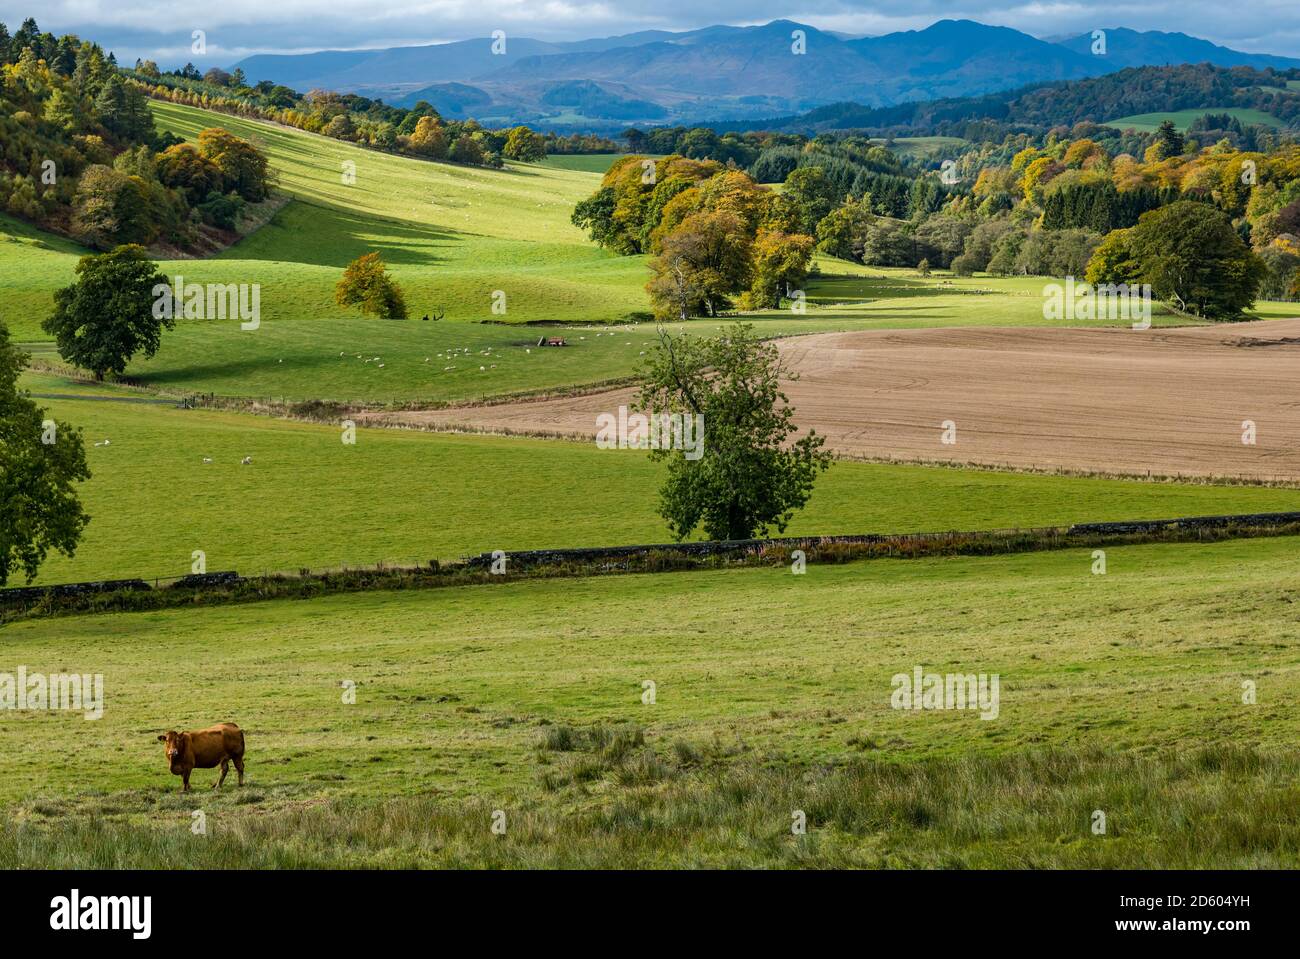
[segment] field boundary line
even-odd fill
[[[1105,522],[1021,529],[873,534],[822,535],[742,540],[485,552],[445,565],[434,559],[423,565],[388,565],[317,572],[305,567],[294,574],[265,572],[260,576],[241,576],[235,571],[157,578],[152,588],[144,578],[0,589],[0,622],[72,613],[119,612],[285,598],[304,599],[340,593],[479,585],[537,578],[576,578],[616,574],[672,572],[733,567],[787,565],[795,559],[813,563],[839,564],[863,560],[991,556],[1066,549],[1169,543],[1213,543],[1227,540],[1300,535],[1300,511]]]

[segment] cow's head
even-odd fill
[[[174,769],[180,763],[185,747],[186,734],[173,731],[157,736],[158,741],[164,743],[169,766]]]

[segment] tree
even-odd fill
[[[1300,256],[1291,250],[1277,245],[1272,245],[1261,251],[1259,255],[1264,262],[1268,271],[1260,290],[1261,298],[1274,301],[1287,300],[1293,298],[1297,283],[1300,278]]]
[[[730,295],[747,288],[750,278],[750,253],[752,241],[740,217],[729,212],[691,214],[674,230],[663,239],[660,254],[649,262],[655,276],[646,286],[659,316],[686,319],[692,314],[713,316],[730,305]]]
[[[436,117],[423,116],[416,121],[415,127],[409,138],[409,146],[411,150],[419,154],[443,160],[447,154],[447,143],[445,129]]]
[[[76,496],[73,484],[90,478],[80,431],[65,423],[47,419],[42,410],[16,384],[28,357],[12,345],[7,327],[0,322],[0,586],[4,586],[12,573],[20,569],[30,583],[51,548],[72,557],[82,531],[89,520]]]
[[[573,225],[588,231],[591,239],[601,246],[621,252],[627,252],[619,246],[625,239],[614,219],[614,215],[617,202],[614,189],[610,187],[603,187],[590,197],[577,203],[571,218]]]
[[[1267,276],[1267,267],[1244,243],[1225,214],[1206,203],[1183,200],[1143,215],[1131,232],[1131,248],[1141,282],[1150,284],[1154,295],[1180,311],[1212,319],[1234,319],[1254,303],[1259,288]]]
[[[701,525],[708,538],[738,540],[765,535],[772,525],[783,532],[795,511],[807,504],[818,473],[829,467],[831,455],[821,449],[825,440],[812,431],[792,443],[787,441],[797,428],[780,380],[796,378],[782,365],[776,346],[758,338],[749,324],[736,324],[724,336],[702,339],[685,334],[676,338],[660,327],[659,344],[644,368],[638,406],[651,414],[682,411],[703,417],[699,458],[688,459],[682,449],[657,449],[650,457],[668,461],[668,476],[661,491],[659,511],[680,541]]]
[[[793,170],[785,180],[784,194],[793,201],[798,211],[800,231],[810,235],[815,234],[818,223],[837,206],[834,189],[822,167],[808,166]]]
[[[372,141],[377,148],[390,151],[396,148],[398,141],[396,127],[390,122],[384,122],[379,125],[373,134]]]
[[[913,237],[916,243],[918,256],[931,261],[941,268],[947,268],[955,257],[963,251],[967,237],[973,232],[974,226],[969,220],[945,214],[935,214],[926,218],[915,226]]]
[[[1158,148],[1155,156],[1155,160],[1163,160],[1182,155],[1186,146],[1185,139],[1183,135],[1171,120],[1165,120],[1160,125],[1157,131],[1154,146]]]
[[[271,176],[267,159],[253,144],[236,136],[221,128],[209,128],[200,132],[198,140],[200,154],[216,165],[223,173],[225,190],[233,190],[249,203],[259,203],[270,195]]]
[[[964,242],[962,255],[953,260],[952,269],[960,275],[967,275],[988,269],[997,243],[1009,233],[1017,231],[1015,224],[1008,217],[979,222]]]
[[[525,162],[538,162],[546,158],[546,150],[545,139],[539,134],[534,132],[526,126],[519,126],[512,129],[507,138],[503,151],[505,157]]]
[[[168,315],[157,316],[155,287],[169,284],[140,245],[123,245],[107,253],[81,258],[75,269],[77,279],[73,284],[55,292],[55,310],[43,323],[42,329],[54,336],[61,358],[94,373],[97,380],[103,380],[106,373],[122,374],[133,355],[142,351],[147,358],[157,353],[163,330],[174,328],[174,319]]]
[[[484,157],[482,148],[478,140],[473,135],[463,134],[453,142],[449,152],[449,157],[453,162],[476,165],[483,163]]]
[[[169,147],[158,156],[156,165],[158,178],[166,186],[184,191],[191,205],[197,205],[214,192],[220,193],[225,180],[222,170],[211,160],[204,156],[190,143],[181,143]]]
[[[755,238],[752,250],[752,280],[749,293],[750,305],[755,308],[779,308],[783,297],[787,296],[790,290],[801,287],[808,275],[813,251],[813,241],[810,236],[760,229]]]
[[[865,264],[883,266],[912,266],[917,262],[916,245],[911,233],[909,224],[900,221],[881,218],[873,221],[862,234],[862,260]]]
[[[1085,230],[1035,230],[1030,231],[1020,246],[1014,262],[1013,272],[1020,275],[1065,276],[1077,277],[1084,274],[1095,250],[1101,241],[1100,237]]]
[[[144,184],[137,178],[128,176],[108,166],[92,165],[86,169],[78,180],[72,210],[72,230],[89,247],[105,250],[122,243],[150,243],[157,236],[156,226],[150,215],[150,203]]]
[[[379,252],[364,254],[350,263],[335,289],[335,299],[338,304],[345,307],[359,305],[363,314],[392,319],[407,319],[407,310],[402,292],[387,270]]]
[[[350,117],[347,113],[341,113],[334,116],[326,126],[323,132],[326,136],[338,139],[351,140],[355,134],[355,129]]]
[[[1118,229],[1108,234],[1094,252],[1088,264],[1085,274],[1086,282],[1095,285],[1113,284],[1118,285],[1128,285],[1140,283],[1141,271],[1134,254],[1132,242],[1133,229]]]
[[[875,218],[872,214],[870,197],[866,196],[859,201],[846,203],[832,211],[817,224],[817,248],[819,252],[844,259],[852,259],[860,253],[862,237]]]
[[[94,102],[95,111],[101,123],[112,133],[123,140],[138,142],[147,141],[153,133],[153,120],[143,93],[136,87],[125,84],[119,75],[113,74],[103,86]]]

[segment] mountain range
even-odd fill
[[[251,82],[268,80],[303,90],[318,88],[361,94],[408,106],[425,99],[451,118],[473,115],[485,123],[527,123],[551,128],[757,118],[798,112],[849,100],[871,107],[950,97],[972,96],[1047,82],[1098,76],[1129,67],[1195,63],[1288,70],[1300,67],[1300,59],[1235,51],[1183,33],[1106,29],[1104,54],[1092,34],[1046,40],[1012,29],[965,20],[941,20],[924,29],[866,37],[845,36],[784,19],[758,26],[713,26],[685,32],[651,31],[560,44],[513,36],[374,50],[250,56],[236,64]]]

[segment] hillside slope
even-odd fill
[[[415,316],[445,308],[448,320],[615,320],[645,308],[643,262],[614,256],[595,248],[568,219],[575,202],[589,194],[598,178],[593,174],[538,166],[512,165],[501,171],[416,160],[362,149],[348,143],[269,124],[167,103],[152,103],[159,127],[191,140],[204,128],[218,126],[259,143],[267,151],[282,190],[295,199],[259,232],[212,259],[163,262],[162,270],[198,282],[261,283],[262,323],[342,318],[358,324],[373,323],[333,304],[332,288],[348,261],[378,249],[402,285]],[[38,322],[49,310],[53,290],[70,281],[78,247],[46,237],[47,250],[39,250],[40,270],[31,271],[31,260],[0,256],[0,278],[22,307],[5,318],[19,340],[43,339]],[[492,313],[493,291],[506,291],[507,313]],[[13,224],[5,232],[36,239],[38,234]],[[345,173],[355,169],[355,183],[345,183]]]

